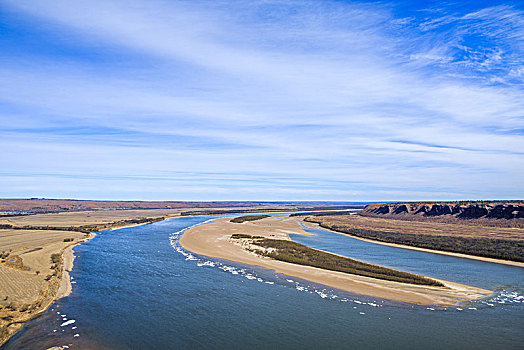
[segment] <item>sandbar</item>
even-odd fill
[[[389,281],[289,263],[266,258],[249,251],[230,238],[232,234],[239,233],[261,236],[267,238],[290,240],[289,234],[310,234],[304,231],[298,218],[279,215],[269,218],[241,223],[231,223],[229,218],[222,218],[210,223],[189,229],[180,237],[180,244],[186,249],[197,254],[266,268],[281,274],[299,278],[353,293],[401,302],[413,303],[423,305],[456,305],[461,302],[482,298],[493,293],[489,290],[438,279],[445,287],[426,286]]]

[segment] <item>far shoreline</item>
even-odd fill
[[[485,262],[501,264],[518,267],[524,268],[524,263],[520,262],[507,260],[484,257],[460,253],[451,252],[431,249],[411,246],[394,243],[385,242],[358,237],[350,234],[341,232],[321,226],[317,223],[305,221],[302,221],[306,227],[314,229],[321,229],[345,236],[364,241],[371,243],[379,244],[398,248],[407,249],[442,255],[481,261]]]

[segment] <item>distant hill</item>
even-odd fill
[[[105,201],[89,200],[57,199],[33,198],[31,199],[0,199],[0,212],[31,213],[43,213],[69,211],[116,209],[160,209],[205,208],[242,207],[260,207],[264,205],[263,203],[247,202],[193,202],[171,201],[164,202],[162,201]]]
[[[205,215],[258,212],[266,210],[286,211],[317,210],[343,210],[351,208],[364,208],[363,204],[354,205],[352,204],[342,204],[339,202],[230,202],[226,201],[206,202],[164,201],[110,201],[88,200],[61,199],[31,198],[29,199],[0,199],[0,216],[24,215],[29,214],[92,210],[98,210],[117,209],[121,210],[142,209],[188,209],[181,214],[184,215],[192,215],[196,214]]]

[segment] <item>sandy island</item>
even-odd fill
[[[231,234],[245,234],[261,236],[267,238],[289,240],[289,234],[298,234],[311,235],[304,231],[297,218],[279,215],[260,220],[237,223],[231,223],[229,218],[218,219],[211,223],[189,229],[181,236],[180,243],[185,249],[198,254],[266,268],[285,275],[299,278],[339,289],[358,294],[376,297],[395,301],[412,303],[424,305],[455,305],[460,302],[484,297],[494,292],[488,290],[447,281],[439,280],[446,287],[437,287],[417,285],[383,280],[289,263],[266,258],[249,251],[239,243],[231,238]]]

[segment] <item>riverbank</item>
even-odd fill
[[[73,248],[97,236],[95,232],[83,232],[88,228],[98,231],[107,229],[112,230],[144,225],[169,218],[179,216],[180,210],[138,210],[114,211],[91,211],[67,213],[40,214],[22,217],[2,218],[4,225],[9,225],[13,228],[0,230],[0,245],[3,258],[0,264],[0,346],[21,330],[27,322],[41,315],[58,299],[68,296],[72,290],[69,272],[73,269],[74,257]]]
[[[269,259],[253,253],[231,238],[231,234],[247,234],[272,239],[290,240],[289,234],[309,234],[303,230],[297,218],[282,216],[273,216],[260,220],[241,223],[231,223],[229,218],[217,220],[211,223],[189,229],[181,236],[180,243],[185,249],[198,254],[266,268],[285,275],[299,278],[354,293],[382,298],[397,301],[425,305],[454,305],[460,302],[479,298],[489,295],[491,291],[447,281],[439,280],[445,287],[424,286],[383,280],[367,277],[347,274],[342,272],[324,270],[319,268],[299,265],[286,262]]]
[[[72,270],[74,257],[73,250],[74,247],[92,238],[96,235],[93,232],[82,239],[66,245],[56,253],[55,247],[58,245],[52,243],[47,247],[34,251],[37,252],[49,247],[41,255],[34,257],[42,262],[39,264],[31,263],[32,269],[39,268],[43,270],[43,266],[46,262],[45,259],[50,253],[54,263],[51,269],[53,272],[45,277],[40,276],[41,272],[39,270],[33,274],[30,270],[26,271],[10,271],[2,266],[2,274],[12,279],[8,281],[4,280],[0,289],[3,291],[8,290],[11,295],[3,297],[4,301],[9,302],[2,305],[0,312],[2,323],[0,323],[0,346],[21,330],[27,322],[41,315],[57,300],[70,294],[72,289],[69,273]],[[24,277],[23,272],[28,272]],[[30,290],[24,291],[24,287]]]

